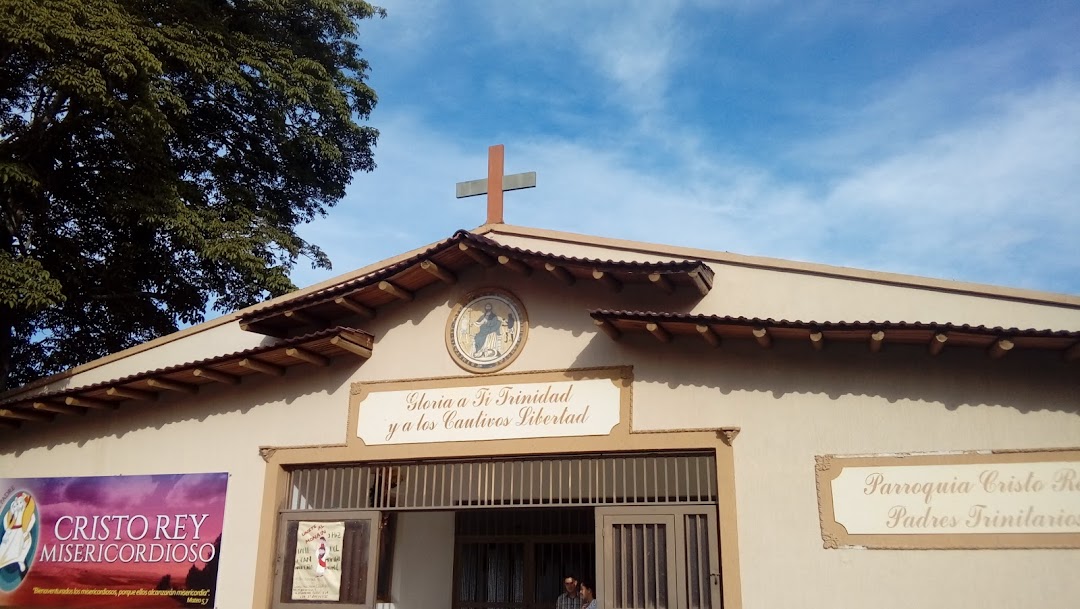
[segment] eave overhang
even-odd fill
[[[618,292],[627,284],[649,284],[667,293],[686,290],[700,298],[712,290],[713,272],[704,262],[696,260],[648,263],[580,258],[533,251],[501,244],[491,239],[462,230],[451,237],[411,257],[364,276],[253,310],[240,318],[241,327],[246,330],[276,336],[285,336],[294,331],[326,326],[348,317],[374,318],[379,308],[392,303],[412,300],[417,292],[434,284],[454,284],[460,273],[475,267],[500,268],[526,276],[549,274],[567,285],[598,283]]]
[[[365,360],[371,356],[374,341],[372,334],[350,327],[335,327],[281,341],[274,344],[139,373],[99,383],[56,391],[47,391],[30,396],[20,395],[0,401],[0,429],[17,429],[25,422],[49,422],[62,415],[84,415],[90,410],[113,410],[125,403],[133,401],[156,401],[160,393],[198,394],[202,386],[213,384],[239,385],[245,377],[280,377],[291,367],[307,365],[314,366],[328,366],[334,359],[344,356],[354,356]]]
[[[819,352],[831,343],[863,343],[872,353],[889,344],[924,346],[931,355],[937,355],[947,348],[983,350],[991,358],[1000,358],[1014,350],[1038,350],[1058,352],[1065,361],[1080,360],[1080,332],[1010,328],[933,323],[883,322],[808,322],[725,316],[681,314],[664,312],[593,310],[590,314],[598,328],[616,340],[629,333],[650,334],[663,343],[687,337],[718,347],[726,340],[754,342],[766,349],[778,341],[795,341],[807,344]]]

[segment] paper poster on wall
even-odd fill
[[[59,607],[145,609],[214,605],[228,474],[222,473],[125,476],[0,479],[0,607]]]
[[[340,597],[341,575],[341,557],[345,528],[345,522],[326,522],[298,521],[297,526],[297,539],[294,564],[293,586],[291,596],[292,600],[338,601]]]

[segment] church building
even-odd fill
[[[488,222],[330,280],[158,339],[0,395],[0,607],[216,607],[220,608],[553,609],[568,577],[589,587],[601,609],[702,609],[982,607],[1072,608],[1080,592],[1080,297],[755,257],[508,225],[502,221],[502,191],[535,184],[535,175],[502,176],[501,147],[494,147],[488,179],[459,185],[459,194],[487,194]]]

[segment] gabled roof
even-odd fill
[[[1080,359],[1080,332],[959,325],[945,323],[869,322],[842,322],[794,321],[724,316],[635,311],[593,310],[590,314],[597,326],[616,341],[625,333],[649,333],[662,342],[670,342],[674,336],[690,336],[697,340],[703,340],[715,347],[727,339],[754,341],[766,349],[775,341],[799,341],[807,343],[817,350],[832,342],[864,343],[872,351],[877,351],[886,343],[913,345],[925,345],[931,354],[938,354],[945,348],[971,348],[984,350],[992,357],[1001,357],[1013,349],[1025,350],[1032,349],[1056,351],[1067,361]]]
[[[373,346],[373,336],[364,331],[346,327],[334,327],[269,345],[143,372],[103,382],[56,391],[49,391],[29,396],[21,394],[0,401],[0,428],[18,428],[23,421],[49,422],[59,415],[81,415],[91,409],[102,410],[116,409],[120,404],[133,400],[152,401],[162,392],[198,393],[201,386],[214,383],[239,384],[245,376],[283,376],[287,368],[300,365],[326,366],[335,358],[346,355],[370,358]]]
[[[651,284],[668,293],[685,289],[700,297],[706,295],[712,287],[713,271],[700,260],[685,260],[669,262],[634,262],[580,258],[528,250],[502,244],[483,236],[461,230],[452,236],[410,257],[360,277],[250,310],[239,318],[243,329],[271,335],[284,335],[296,329],[323,326],[354,314],[373,319],[378,308],[391,302],[412,300],[416,292],[436,283],[451,284],[457,282],[457,274],[474,266],[501,267],[520,274],[549,273],[569,286],[579,282],[598,282],[617,292],[626,284]]]

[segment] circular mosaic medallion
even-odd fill
[[[447,348],[453,360],[465,370],[478,373],[494,372],[507,366],[517,357],[524,345],[528,332],[528,320],[523,306],[519,300],[507,291],[491,288],[467,294],[452,310],[447,324],[446,335]]]

